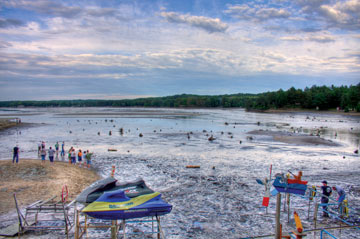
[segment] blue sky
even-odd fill
[[[302,89],[314,85],[354,85],[360,83],[360,0],[333,1],[329,0],[226,1],[204,0],[200,1],[112,0],[100,1],[0,0],[0,100],[100,99],[118,99],[170,95],[186,93],[204,95],[243,93],[257,93],[293,87]]]

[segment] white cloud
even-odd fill
[[[0,80],[8,83],[12,80],[41,87],[45,85],[75,83],[74,87],[92,86],[95,92],[102,87],[102,82],[107,81],[106,90],[124,89],[127,84],[129,94],[153,94],[149,89],[155,85],[168,85],[173,88],[194,84],[196,79],[203,83],[190,88],[201,88],[205,81],[217,86],[214,89],[206,88],[207,92],[218,89],[218,83],[223,79],[233,80],[243,77],[265,74],[280,75],[315,75],[319,76],[359,72],[359,34],[343,31],[339,34],[323,25],[326,18],[328,25],[339,26],[350,21],[349,14],[357,15],[356,1],[345,1],[349,4],[333,4],[329,1],[307,1],[301,5],[303,10],[299,15],[294,9],[294,4],[289,3],[280,7],[274,4],[270,6],[260,2],[237,5],[224,5],[226,18],[223,9],[218,9],[213,18],[199,15],[209,12],[183,14],[158,8],[146,9],[136,4],[105,7],[71,5],[80,10],[70,16],[55,9],[56,3],[65,10],[68,6],[64,2],[30,1],[6,1],[30,12],[35,12],[36,17],[21,19],[22,26],[7,20],[16,18],[4,18],[4,27],[0,27],[0,49],[1,53],[0,66]],[[314,7],[313,12],[305,12],[305,5]],[[50,11],[44,8],[50,3]],[[310,21],[309,15],[317,19]],[[172,94],[163,89],[164,94]],[[156,95],[158,89],[152,89]],[[286,4],[282,1],[276,4]],[[326,9],[330,15],[325,14]]]
[[[316,20],[316,17],[321,17],[324,22],[326,23],[328,28],[338,28],[350,30],[360,30],[360,2],[357,0],[331,1],[330,0],[326,1],[302,0],[298,0],[297,3],[302,7],[302,11],[308,14],[312,14],[308,16]]]
[[[300,35],[294,36],[288,36],[280,37],[280,40],[287,41],[311,41],[321,43],[326,43],[333,42],[336,40],[335,37],[334,37],[330,35],[323,35],[309,34],[311,35],[303,36],[298,36]]]
[[[168,22],[181,23],[200,28],[205,30],[211,33],[216,32],[225,32],[228,27],[229,26],[225,23],[221,22],[221,20],[217,18],[210,18],[202,16],[192,16],[188,14],[184,15],[173,12],[161,12],[160,15],[165,18]]]
[[[4,1],[3,4],[7,7],[17,8],[21,8],[29,10],[38,12],[39,13],[54,16],[59,16],[63,17],[68,18],[76,17],[82,10],[81,7],[75,6],[76,7],[71,6],[67,6],[63,4],[59,1],[37,0],[36,1],[28,0],[13,0],[11,1]]]
[[[273,19],[289,18],[291,14],[288,10],[280,8],[273,8],[257,6],[251,6],[243,4],[244,5],[228,5],[228,9],[224,11],[226,13],[231,15],[236,18],[240,19],[249,20],[261,21],[265,21]]]

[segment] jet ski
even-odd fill
[[[167,214],[171,212],[172,206],[161,199],[161,195],[158,191],[150,194],[141,195],[133,198],[128,197],[124,191],[120,189],[116,191],[106,192],[95,201],[90,204],[81,211],[85,213],[89,216],[100,219],[111,220],[125,219],[138,218],[150,216],[159,216]]]
[[[103,179],[97,181],[81,192],[81,193],[76,199],[76,201],[85,204],[91,203],[98,199],[104,192],[115,191],[120,189],[124,191],[127,197],[131,198],[147,194],[154,193],[154,191],[148,187],[143,179],[139,178],[137,180],[133,181],[120,183],[118,180],[112,177],[107,178]]]

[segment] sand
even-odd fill
[[[94,170],[80,167],[63,162],[55,162],[51,164],[48,160],[42,164],[41,160],[27,159],[20,159],[19,164],[14,164],[9,160],[0,160],[0,215],[11,211],[15,209],[13,194],[15,193],[21,208],[36,201],[48,199],[55,195],[60,201],[63,185],[67,185],[69,193],[69,201],[73,200],[80,192],[95,181],[101,178],[99,176]]]
[[[1,119],[0,120],[0,130],[1,130],[13,127],[19,124],[15,122],[15,120],[8,119],[4,118],[3,118]]]

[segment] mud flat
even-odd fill
[[[42,164],[41,160],[27,159],[20,159],[19,164],[13,164],[11,160],[0,160],[0,215],[15,210],[15,206],[13,196],[15,192],[21,208],[22,207],[39,200],[44,200],[56,195],[60,198],[63,185],[67,185],[69,193],[69,200],[74,199],[81,191],[92,183],[100,178],[98,174],[93,169],[82,168],[63,162],[55,162],[52,164],[48,161]]]
[[[124,110],[126,111],[114,112],[87,112],[65,113],[61,113],[55,114],[55,117],[90,117],[88,118],[95,117],[109,117],[118,118],[122,117],[141,118],[149,118],[147,117],[156,118],[162,118],[183,117],[192,117],[200,115],[199,113],[193,112],[172,111],[152,110]]]
[[[277,131],[258,130],[254,130],[249,132],[246,134],[257,135],[272,136],[274,140],[281,142],[290,144],[303,145],[312,145],[333,146],[341,146],[337,143],[333,142],[334,141],[324,139],[316,136],[312,136],[303,134],[297,134],[285,132]]]

